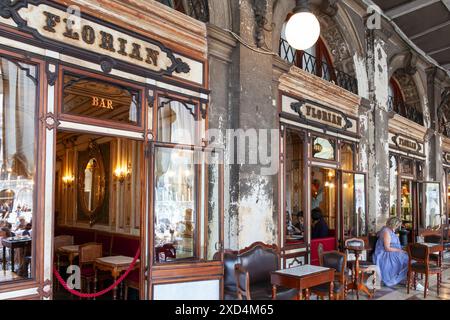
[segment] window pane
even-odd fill
[[[341,166],[343,170],[349,171],[353,171],[354,169],[354,154],[352,145],[345,143],[341,145]]]
[[[390,158],[390,216],[397,216],[397,208],[398,190],[397,186],[398,168],[397,161],[396,157],[392,156]]]
[[[357,237],[368,236],[368,215],[366,211],[366,204],[365,181],[365,176],[361,174],[355,174],[355,209],[357,218],[356,223]]]
[[[287,131],[286,152],[286,163],[285,161],[286,170],[286,234],[285,238],[287,243],[303,242],[305,228],[304,224],[303,203],[303,182],[304,178],[303,173],[303,151],[304,145],[303,140],[300,135],[291,131]]]
[[[155,209],[154,213],[155,217],[155,261],[162,263],[181,259],[196,258],[197,256],[195,249],[197,228],[196,196],[197,192],[196,188],[195,159],[194,151],[168,148],[157,148],[155,154],[156,167],[155,170]]]
[[[68,114],[110,121],[139,126],[141,123],[141,111],[139,91],[111,83],[92,78],[73,75],[65,73],[64,77],[63,102],[62,111]]]
[[[421,215],[420,224],[421,228],[428,229],[438,229],[441,225],[440,199],[440,194],[439,196],[440,189],[440,185],[437,183],[425,183],[425,200],[424,209]]]
[[[365,176],[361,174],[355,174],[343,173],[343,199],[344,221],[344,236],[348,238],[355,237],[367,236],[367,221],[366,210],[365,187]]]
[[[36,77],[37,71],[35,66],[22,63],[16,63],[0,57],[0,126],[2,130],[2,137],[0,144],[0,218],[1,229],[0,233],[1,243],[4,250],[0,251],[2,259],[0,282],[18,280],[33,277],[34,271],[29,257],[33,256],[31,250],[31,243],[33,235],[33,216],[35,211],[34,192],[34,183],[36,167],[35,160],[35,146],[36,132],[35,128],[37,109],[37,82]]]
[[[196,124],[195,119],[196,109],[195,105],[164,98],[160,100],[158,111],[158,141],[170,143],[175,143],[189,145],[194,145],[196,140]]]
[[[317,137],[313,139],[313,149],[312,151],[313,157],[320,159],[329,160],[335,160],[335,141],[330,139],[325,139],[318,137]]]
[[[411,229],[412,227],[412,212],[413,214],[412,205],[412,182],[407,180],[402,180],[401,183],[401,218],[407,229]]]
[[[413,175],[414,173],[414,161],[410,159],[402,159],[401,162],[401,170],[402,174]]]
[[[357,236],[357,229],[355,229],[356,223],[356,214],[354,206],[355,202],[354,195],[355,188],[354,183],[354,178],[353,174],[347,173],[343,173],[343,203],[344,225],[344,236],[348,238],[355,237]]]

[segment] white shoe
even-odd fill
[[[424,286],[419,283],[417,283],[416,287],[416,291],[422,291],[422,293],[425,289]]]

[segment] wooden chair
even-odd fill
[[[56,256],[56,265],[59,272],[59,270],[61,265],[61,261],[60,256],[58,253],[58,249],[64,246],[73,245],[74,243],[74,237],[70,235],[62,235],[54,237],[54,253]]]
[[[426,243],[443,244],[443,240],[441,235],[433,234],[428,235],[424,236],[424,242]],[[430,253],[430,261],[438,265],[440,260],[439,253]]]
[[[323,258],[324,248],[322,243],[319,243],[318,247],[318,251],[319,263],[322,267],[323,264]]]
[[[346,254],[342,253],[338,251],[329,251],[331,252],[322,253],[322,256],[318,255],[321,261],[321,266],[336,269],[335,275],[334,288],[334,295],[335,299],[345,300],[346,296],[346,274],[347,258]],[[325,284],[317,286],[311,288],[311,292],[317,295],[321,299],[323,300],[325,296],[329,296],[330,284]]]
[[[102,257],[102,244],[98,243],[86,243],[88,244],[81,245],[79,251],[79,264],[81,275],[82,289],[83,287],[83,283],[87,284],[87,292],[89,293],[91,292],[90,287],[91,282],[94,282],[95,278],[94,262],[98,258]]]
[[[373,262],[368,260],[367,251],[363,251],[363,252],[359,257],[359,263],[360,275],[355,275],[354,269],[356,257],[354,253],[351,253],[346,250],[347,262],[348,266],[351,271],[351,279],[353,283],[356,277],[360,277],[358,281],[363,283],[367,281],[372,276],[372,294],[374,295],[376,290],[377,272],[377,267]],[[362,247],[364,248],[366,246],[364,240],[359,238],[350,238],[345,241],[345,246]]]
[[[407,293],[409,294],[411,279],[412,274],[414,273],[414,289],[416,286],[417,278],[417,274],[425,274],[424,297],[425,299],[427,295],[427,291],[429,284],[429,275],[437,274],[437,294],[439,295],[441,281],[442,275],[442,269],[438,266],[430,263],[430,257],[429,248],[425,245],[418,243],[413,244],[409,244],[407,248],[409,259],[408,265],[407,284]]]

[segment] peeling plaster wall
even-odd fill
[[[368,54],[367,68],[369,76],[369,95],[372,112],[368,118],[368,138],[369,142],[368,159],[368,177],[369,229],[370,232],[377,232],[385,223],[389,215],[389,165],[388,124],[389,119],[387,111],[389,73],[385,41],[379,37],[378,33],[369,38],[370,43],[368,48],[373,48],[373,52]]]

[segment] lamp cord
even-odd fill
[[[249,44],[239,36],[239,35],[232,31],[228,29],[225,29],[225,31],[229,32],[237,41],[249,49],[253,51],[258,53],[267,55],[278,56],[278,54],[274,52],[269,50],[259,49]]]

